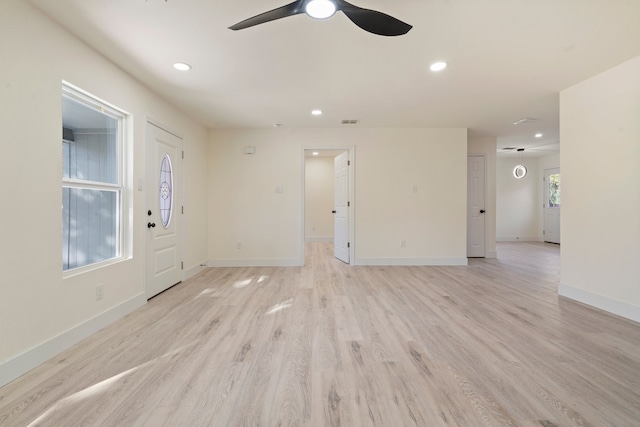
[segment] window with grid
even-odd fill
[[[124,113],[73,87],[63,85],[62,100],[62,165],[63,169],[62,190],[62,252],[63,270],[65,271],[121,257],[123,252],[123,146]]]

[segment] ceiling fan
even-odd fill
[[[336,11],[341,11],[354,23],[363,30],[382,36],[396,36],[406,34],[412,26],[384,13],[359,7],[342,0],[298,0],[286,5],[244,20],[230,27],[233,30],[239,30],[283,18],[304,13],[315,19],[326,19],[334,15]]]

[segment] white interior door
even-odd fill
[[[485,257],[485,160],[484,156],[468,156],[468,168],[467,179],[468,183],[467,222],[467,257]]]
[[[348,151],[336,156],[334,162],[334,178],[335,182],[334,189],[334,256],[342,261],[346,263],[350,263],[349,225],[349,210],[350,206],[349,197],[349,168],[350,164]]]
[[[145,227],[147,235],[146,242],[146,297],[150,298],[174,285],[182,280],[181,219],[182,207],[181,181],[182,163],[182,139],[158,127],[151,123],[147,123],[146,146],[146,199],[147,203]]]
[[[544,241],[554,243],[560,244],[560,213],[561,209],[560,188],[560,168],[545,169],[544,184],[545,193],[544,214]]]

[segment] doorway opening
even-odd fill
[[[561,176],[559,167],[551,169],[545,169],[545,174],[543,178],[544,186],[544,227],[543,231],[544,241],[550,243],[560,244],[561,238],[560,226],[561,208]]]
[[[303,150],[302,221],[301,264],[304,265],[305,255],[305,243],[310,242],[330,242],[333,246],[333,256],[346,264],[353,264],[354,254],[354,199],[353,195],[354,181],[354,152],[353,147],[334,147],[330,148],[307,148]]]

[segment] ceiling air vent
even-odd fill
[[[513,123],[514,125],[529,124],[537,121],[537,119],[536,118],[532,118],[526,117],[516,121]]]
[[[358,120],[356,119],[343,119],[345,120],[341,120],[341,124],[346,125],[353,125],[358,123]]]

